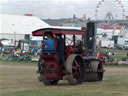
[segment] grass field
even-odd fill
[[[76,85],[72,86],[67,83],[67,81],[60,81],[58,85],[54,86],[47,86],[43,85],[43,83],[37,81],[38,74],[36,72],[37,69],[36,62],[30,63],[32,62],[27,62],[9,61],[0,61],[0,96],[128,96],[128,66],[104,66],[105,70],[106,70],[105,72],[103,81],[99,82],[84,82],[84,83],[80,85]]]

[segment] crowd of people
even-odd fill
[[[116,56],[116,52],[114,47],[111,52],[110,48],[109,50],[105,49],[104,52],[101,53],[100,51],[97,55],[97,57],[105,62],[112,62],[113,60],[112,56],[113,57]],[[98,50],[100,50],[99,48]]]
[[[9,47],[5,46],[3,46],[5,45],[0,42],[0,59],[9,60],[19,59],[17,58],[24,55],[24,53],[23,49],[17,48],[16,48],[13,46],[7,46]]]

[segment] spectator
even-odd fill
[[[9,55],[10,53],[12,57],[13,55],[13,49],[14,51],[13,47],[10,47],[9,50]]]
[[[111,56],[112,54],[109,50],[108,55],[108,62],[111,62]]]
[[[103,60],[104,59],[102,55],[102,53],[98,53],[97,57],[99,57],[97,58]]]
[[[111,55],[115,56],[116,55],[115,48],[114,46],[113,49],[113,54]]]
[[[0,54],[1,52],[0,56],[2,59],[4,51],[4,46],[0,41]]]
[[[104,51],[104,55],[107,56],[108,56],[108,53],[106,48]]]

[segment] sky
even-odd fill
[[[124,13],[127,17],[128,15],[128,0],[103,0],[105,2],[100,2],[103,3],[99,5],[99,2],[102,1],[102,0],[0,0],[0,12],[3,14],[10,14],[23,15],[28,13],[38,17],[42,19],[46,19],[50,18],[51,19],[68,18],[72,18],[75,13],[76,17],[81,18],[85,14],[87,18],[96,19],[96,15],[97,13],[97,18],[105,18],[107,12],[112,12],[114,16],[117,16],[117,18],[123,18],[121,17]],[[120,4],[116,2],[117,1],[121,2],[120,3]],[[124,8],[125,12],[122,12],[122,11]],[[97,8],[98,12],[96,12],[96,10]],[[121,7],[123,4],[123,8]],[[99,8],[96,7],[99,6]]]

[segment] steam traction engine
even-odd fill
[[[42,36],[43,38],[42,52],[38,63],[38,71],[39,75],[40,75],[38,79],[44,83],[46,85],[53,85],[57,84],[59,80],[63,80],[64,79],[68,80],[69,84],[73,85],[75,84],[79,84],[85,81],[101,81],[103,78],[103,73],[104,73],[102,61],[96,58],[95,55],[95,44],[96,40],[95,38],[96,30],[95,23],[91,22],[87,24],[87,28],[83,28],[82,30],[74,28],[72,29],[62,28],[45,28],[37,30],[33,32],[32,31],[33,36]],[[45,36],[47,33],[48,32],[52,32],[53,35],[62,34],[64,38],[65,42],[67,42],[66,40],[66,36],[69,35],[73,35],[72,44],[70,45],[66,45],[65,47],[65,51],[64,55],[65,59],[65,63],[63,64],[60,64],[59,59],[56,52],[56,39],[57,38],[53,37],[54,43],[54,50],[45,50],[44,46],[44,42]],[[82,37],[81,43],[80,41],[79,43],[81,44],[76,44],[76,35],[81,35]],[[63,67],[62,67],[64,65],[64,70]]]

